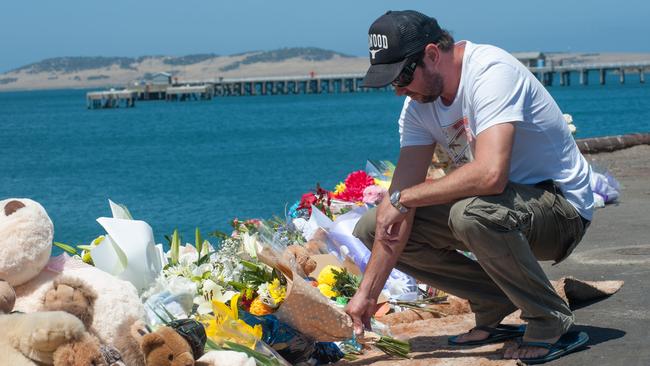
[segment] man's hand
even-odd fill
[[[376,311],[377,305],[376,299],[369,298],[367,295],[359,291],[352,297],[345,308],[346,313],[352,318],[355,336],[362,336],[364,332],[364,328],[370,330],[370,320],[375,311]]]
[[[393,243],[397,241],[400,228],[405,219],[407,214],[403,214],[391,204],[387,196],[384,198],[377,207],[376,216],[376,228],[375,235],[377,240],[387,243]]]

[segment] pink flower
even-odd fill
[[[370,185],[365,188],[363,192],[363,202],[371,204],[378,204],[383,198],[387,194],[387,190],[383,188],[376,185]]]

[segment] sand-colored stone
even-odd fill
[[[412,350],[410,359],[399,359],[391,358],[377,350],[368,350],[355,361],[341,361],[336,365],[407,365],[411,366],[428,365],[481,366],[496,366],[519,365],[518,361],[501,359],[505,348],[513,346],[513,341],[477,347],[452,347],[447,344],[448,337],[466,332],[475,326],[474,316],[470,311],[467,301],[450,295],[446,303],[429,306],[448,316],[440,317],[430,313],[409,310],[405,315],[396,315],[388,314],[379,320],[389,325],[393,336],[399,339],[409,340]],[[569,277],[564,277],[556,281],[551,282],[560,295],[573,306],[586,303],[593,302],[616,293],[623,286],[623,281],[584,281]],[[521,324],[520,310],[505,318],[504,323],[513,324]]]

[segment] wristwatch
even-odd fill
[[[399,190],[395,190],[390,196],[390,202],[394,208],[395,207],[400,213],[404,214],[408,212],[409,208],[400,203],[401,193]]]

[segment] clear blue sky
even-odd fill
[[[66,56],[107,56],[182,55],[196,53],[229,54],[254,50],[269,50],[283,47],[314,46],[359,56],[366,55],[366,32],[372,21],[388,9],[415,9],[437,18],[442,26],[452,31],[455,38],[495,44],[511,51],[525,51],[529,50],[593,52],[597,51],[650,52],[650,0],[590,1],[555,0],[543,1],[435,1],[335,0],[319,1],[297,0],[155,0],[3,0],[0,9],[0,72],[51,57]]]

